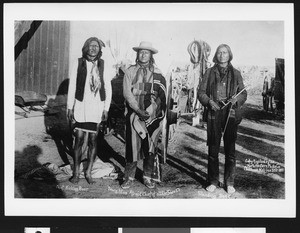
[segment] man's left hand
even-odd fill
[[[102,120],[103,121],[107,121],[108,117],[108,111],[104,110],[103,113],[101,121]]]

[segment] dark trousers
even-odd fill
[[[222,135],[226,122],[227,118],[227,114],[226,110],[222,110],[215,114],[214,119],[208,120],[208,130],[214,130],[214,140],[209,141],[208,150],[208,182],[217,186],[219,182],[219,154],[220,146]],[[230,117],[227,124],[226,130],[223,136],[224,143],[225,161],[224,182],[225,186],[234,186],[234,178],[236,166],[235,148],[235,144],[237,136],[237,129],[238,125],[235,122],[234,117]]]
[[[143,174],[146,178],[147,177],[151,178],[152,176],[154,165],[155,155],[151,153],[147,153],[145,156],[145,158],[143,160]],[[125,167],[124,176],[125,180],[129,179],[129,178],[133,179],[135,176],[138,161],[133,161],[135,162],[127,162]]]

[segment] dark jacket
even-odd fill
[[[82,101],[84,96],[84,92],[86,80],[87,71],[86,64],[86,59],[84,58],[78,58],[78,66],[77,73],[76,88],[75,97],[77,100]],[[100,59],[98,59],[98,70],[99,68],[101,86],[99,91],[100,93],[100,97],[101,101],[105,101],[106,95],[105,91],[103,74],[104,72],[104,60]]]
[[[209,100],[211,99],[216,102],[218,101],[217,95],[217,91],[216,78],[221,76],[218,69],[216,64],[212,68],[207,69],[202,80],[199,85],[198,90],[198,98],[202,105],[208,108],[208,111],[210,111]],[[230,64],[228,78],[228,83],[226,92],[227,94],[227,99],[229,99],[235,94],[240,92],[244,87],[243,80],[240,72],[236,69]],[[247,92],[245,89],[237,98],[237,103],[233,107],[235,110],[235,117],[236,123],[240,123],[242,119],[241,107],[245,102],[247,98]]]

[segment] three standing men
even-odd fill
[[[126,103],[125,117],[126,121],[126,155],[125,180],[121,187],[126,190],[132,186],[138,161],[143,159],[143,183],[149,188],[155,188],[155,181],[160,179],[159,170],[154,167],[159,165],[156,153],[159,138],[162,128],[162,121],[166,112],[166,81],[161,72],[155,65],[153,57],[158,51],[148,42],[142,41],[138,47],[132,47],[137,53],[136,64],[131,66],[126,70],[123,83],[123,92]],[[222,135],[224,140],[225,160],[224,184],[228,193],[234,193],[234,178],[236,162],[235,151],[235,143],[237,136],[237,128],[241,120],[241,107],[247,99],[247,95],[240,72],[230,64],[233,57],[230,47],[222,43],[217,49],[213,61],[215,65],[207,70],[199,86],[198,97],[201,103],[208,108],[207,123],[208,165],[208,178],[209,186],[205,189],[210,192],[214,192],[219,182],[219,161],[218,157]],[[88,133],[88,159],[89,163],[84,175],[89,183],[94,183],[91,174],[92,165],[96,155],[96,140],[99,124],[107,119],[108,112],[111,100],[111,82],[104,80],[104,62],[101,58],[101,48],[105,46],[103,42],[97,38],[93,37],[87,40],[82,49],[82,57],[78,59],[72,71],[68,96],[68,116],[71,121],[75,120],[75,153],[73,177],[69,180],[74,183],[78,183],[79,177],[79,166],[81,159],[81,151],[85,134]]]

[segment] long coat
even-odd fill
[[[207,69],[201,82],[198,88],[198,98],[202,105],[204,105],[207,109],[208,116],[214,116],[214,111],[210,109],[209,100],[214,100],[212,101],[218,102],[217,87],[217,80],[220,80],[220,74],[216,64],[212,68]],[[226,85],[226,96],[228,100],[233,96],[241,91],[244,87],[243,79],[240,72],[229,64],[229,70],[227,78],[228,85]],[[237,102],[232,108],[235,112],[235,124],[239,124],[242,119],[242,114],[241,107],[245,102],[247,98],[247,92],[245,89],[242,93],[237,96]],[[207,128],[208,135],[213,135],[212,129]],[[213,141],[208,138],[208,144]]]

